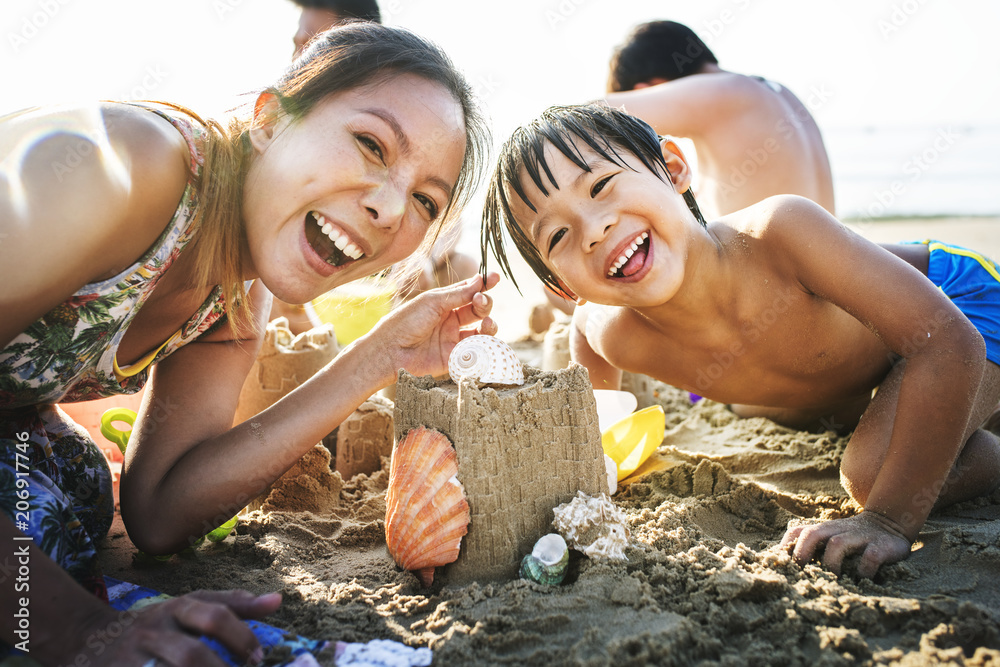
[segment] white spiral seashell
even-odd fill
[[[473,378],[481,384],[521,385],[525,382],[523,368],[512,348],[502,341],[493,336],[483,335],[473,335],[459,342],[453,350],[449,358],[449,375],[457,385],[462,378]]]

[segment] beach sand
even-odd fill
[[[383,531],[388,460],[379,472],[345,481],[329,469],[328,457],[316,449],[301,462],[299,482],[285,484],[269,505],[242,518],[234,536],[160,563],[137,554],[118,521],[101,554],[106,574],[175,595],[198,589],[244,588],[255,592],[282,591],[285,603],[268,622],[304,636],[362,642],[381,637],[433,649],[435,665],[481,665],[856,664],[1000,664],[1000,492],[932,515],[907,561],[882,568],[873,581],[847,573],[837,577],[817,564],[797,565],[777,545],[788,525],[850,515],[857,510],[840,487],[837,463],[847,440],[832,435],[795,432],[762,419],[738,420],[722,406],[704,401],[692,405],[684,393],[656,384],[657,398],[667,414],[667,434],[653,461],[613,497],[626,513],[631,534],[625,562],[599,562],[573,551],[567,581],[552,588],[521,580],[423,587],[415,576],[396,567],[386,550]],[[1000,257],[1000,219],[882,221],[857,227],[875,241],[938,238]],[[528,309],[542,294],[524,273],[524,298],[506,284],[496,291],[501,333],[532,366],[540,360],[541,342],[527,336]]]

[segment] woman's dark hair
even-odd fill
[[[560,189],[544,157],[545,144],[549,143],[586,173],[592,171],[583,154],[584,146],[603,158],[622,167],[632,169],[626,162],[622,152],[635,156],[646,168],[666,182],[671,182],[657,133],[643,121],[622,111],[598,104],[550,107],[534,120],[516,130],[501,148],[497,163],[487,189],[481,233],[482,265],[486,266],[490,248],[497,259],[504,274],[516,284],[505,252],[504,229],[523,258],[545,285],[558,293],[565,293],[558,279],[546,265],[535,245],[513,217],[510,195],[512,191],[531,211],[538,211],[525,192],[522,176],[523,171],[538,190],[547,198],[550,187]],[[683,195],[689,207],[701,224],[706,224],[689,188]]]
[[[662,20],[649,22],[637,26],[614,52],[611,59],[607,88],[609,92],[631,91],[637,84],[647,82],[657,78],[670,81],[697,73],[706,63],[717,64],[717,59],[709,48],[694,31],[682,24],[671,21]]]
[[[409,31],[369,22],[354,22],[319,33],[278,81],[267,89],[278,99],[282,111],[295,119],[302,118],[327,97],[363,86],[380,84],[400,75],[411,74],[442,85],[460,105],[464,119],[466,142],[463,164],[450,201],[440,217],[441,222],[425,236],[422,250],[428,252],[438,235],[457,223],[457,213],[470,197],[477,184],[489,150],[490,138],[488,126],[475,101],[471,87],[446,54],[438,47]],[[217,271],[223,276],[223,287],[230,310],[230,323],[245,321],[245,294],[242,281],[241,247],[245,241],[241,209],[243,185],[252,153],[249,138],[252,118],[247,115],[232,119],[226,131],[213,121],[200,121],[208,127],[211,135],[199,190],[203,225],[199,238],[196,282],[205,282],[210,274]],[[413,272],[403,263],[397,273]]]

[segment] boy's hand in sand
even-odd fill
[[[497,325],[489,316],[494,302],[485,292],[499,283],[499,275],[491,272],[484,287],[482,277],[478,275],[453,285],[424,292],[380,321],[368,335],[393,363],[392,381],[395,381],[395,369],[402,368],[415,375],[440,375],[447,371],[448,359],[453,348],[461,339],[476,333],[494,335],[497,331]]]
[[[911,544],[893,520],[877,513],[866,510],[854,516],[809,526],[798,526],[788,529],[781,543],[782,548],[791,549],[796,562],[803,564],[810,561],[822,547],[821,561],[824,567],[839,575],[844,558],[861,551],[861,556],[857,569],[859,576],[872,578],[881,565],[897,562],[907,558],[910,552]]]
[[[157,666],[225,666],[223,660],[207,645],[198,638],[202,635],[216,639],[228,648],[239,660],[251,665],[259,664],[263,658],[263,652],[256,637],[243,619],[257,619],[272,613],[280,606],[281,596],[277,593],[255,596],[245,590],[199,591],[147,606],[136,612],[120,612],[107,606],[105,613],[90,615],[75,636],[87,638],[84,646],[74,646],[67,641],[66,657],[57,664],[79,664],[78,659],[81,655],[87,657],[89,665],[143,665],[154,661]],[[117,626],[120,634],[111,634]]]

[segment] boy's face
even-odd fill
[[[511,191],[510,198],[515,219],[538,250],[543,260],[576,296],[592,302],[616,306],[653,307],[669,300],[682,283],[689,240],[693,232],[702,229],[673,185],[647,169],[638,158],[619,148],[619,154],[631,169],[606,160],[588,148],[582,153],[591,170],[587,173],[547,142],[544,148],[545,160],[560,188],[548,185],[549,194],[545,197],[522,169],[522,182],[526,193],[538,212],[533,211]],[[682,191],[686,188],[686,163],[671,143],[665,153],[671,173],[683,168]]]

